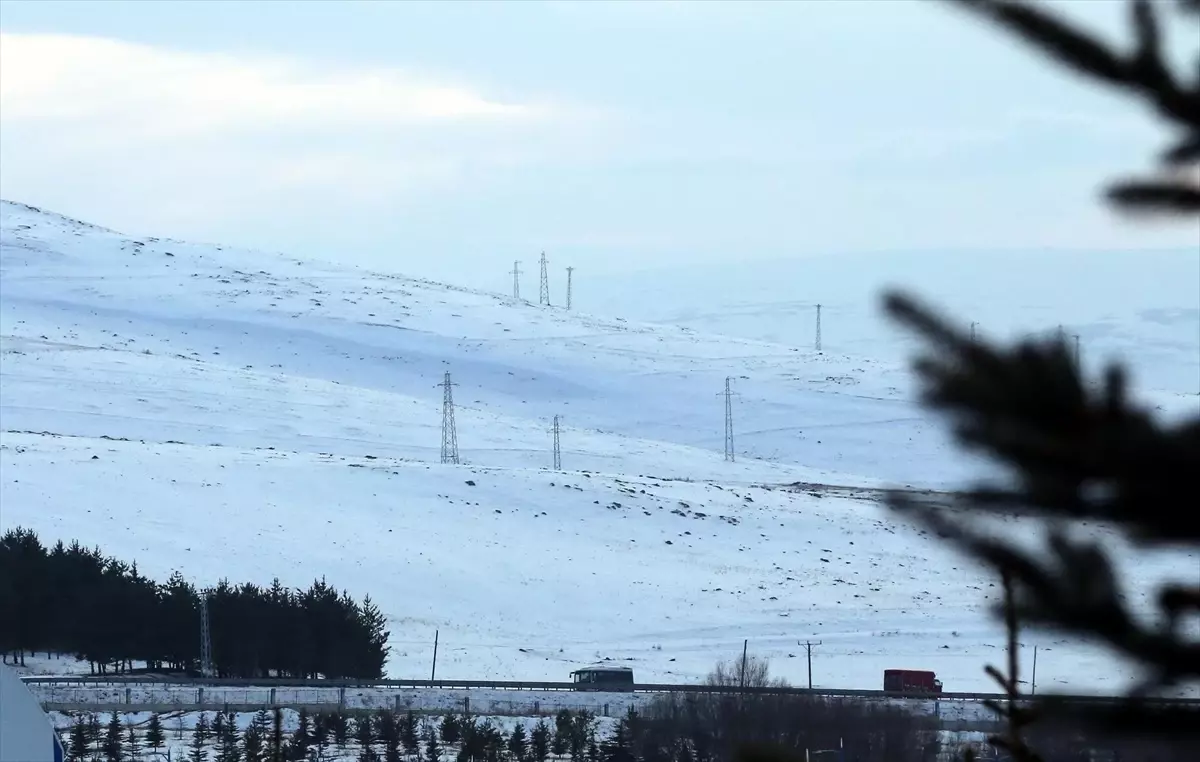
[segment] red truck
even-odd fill
[[[903,693],[919,693],[942,694],[942,683],[932,671],[890,669],[884,671],[884,691]]]

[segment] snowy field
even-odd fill
[[[749,640],[751,652],[771,659],[774,672],[802,685],[807,681],[800,639],[821,640],[812,660],[815,686],[879,689],[884,668],[934,669],[949,691],[993,691],[981,667],[1000,660],[1003,638],[984,613],[984,597],[996,592],[989,578],[865,497],[832,490],[787,490],[783,484],[948,486],[980,468],[952,453],[940,425],[911,404],[906,368],[889,359],[697,333],[693,330],[571,313],[474,291],[267,254],[122,235],[4,201],[0,213],[0,529],[29,526],[47,542],[76,539],[138,564],[141,572],[163,580],[174,568],[202,585],[219,579],[306,585],[320,575],[358,597],[368,592],[389,618],[393,649],[387,672],[398,679],[428,675],[434,631],[440,630],[439,678],[566,680],[571,669],[602,658],[626,660],[642,683],[694,681]],[[1027,637],[1039,649],[1038,686],[1115,692],[1132,678],[1099,652],[1053,636]],[[452,372],[462,466],[439,463],[442,375]],[[724,377],[734,377],[737,463],[722,460]],[[1194,577],[1200,558],[1181,556],[1135,568],[1139,578]],[[1155,402],[1171,413],[1196,408],[1196,396],[1151,383]],[[562,472],[550,471],[550,419],[563,415]]]

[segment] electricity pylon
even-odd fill
[[[575,268],[571,266],[566,267],[567,277],[566,304],[566,310],[572,310],[572,273]]]
[[[208,602],[209,594],[207,590],[200,590],[200,599],[201,639],[201,657],[200,672],[203,677],[215,677],[215,672],[213,665],[211,633]]]
[[[514,261],[514,264],[512,272],[513,280],[513,299],[520,299],[520,283],[519,278],[521,271],[519,268],[520,261]]]
[[[542,252],[540,260],[540,276],[539,299],[539,304],[549,306],[550,302],[547,265],[548,263],[545,252]]]
[[[553,469],[557,471],[561,470],[560,424],[560,416],[555,415],[553,419]]]
[[[441,444],[441,463],[459,464],[459,458],[452,392],[452,388],[455,384],[451,380],[451,374],[447,370],[441,385],[444,391],[443,401],[442,439]]]
[[[822,333],[821,318],[822,306],[817,303],[816,308],[815,346],[815,350],[818,352],[822,351]]]
[[[734,437],[733,430],[732,405],[732,397],[736,395],[731,388],[731,377],[726,377],[725,384],[725,390],[720,393],[724,396],[725,416],[725,440],[724,444],[725,454],[725,460],[729,462],[735,461]]]

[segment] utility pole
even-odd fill
[[[740,674],[740,689],[744,691],[746,682],[747,655],[748,647],[748,639],[744,639],[744,643]]]
[[[519,267],[520,261],[514,261],[514,264],[512,272],[513,280],[513,299],[520,299],[520,283],[519,278],[521,271]]]
[[[556,472],[561,470],[560,426],[560,415],[555,415],[553,419],[553,468]]]
[[[735,455],[732,410],[732,398],[735,394],[731,388],[731,383],[732,377],[726,377],[724,391],[720,393],[724,396],[725,412],[725,426],[724,457],[727,462],[735,462]]]
[[[451,380],[451,374],[447,371],[444,376],[443,383],[438,385],[443,388],[443,409],[441,455],[441,463],[459,464],[459,458],[452,388],[455,384]]]
[[[430,680],[433,681],[436,679],[436,666],[438,649],[439,631],[435,628],[435,639],[433,653],[433,659],[431,671],[431,676]]]
[[[970,324],[970,339],[973,344],[976,340],[977,330],[977,322],[973,321]]]
[[[821,304],[816,304],[815,349],[818,353],[822,351],[822,338],[821,315],[822,308]]]
[[[575,268],[571,266],[566,267],[567,277],[566,308],[568,311],[572,309],[572,273]]]
[[[808,680],[808,687],[810,691],[813,687],[812,682],[812,656],[811,656],[813,647],[821,645],[821,641],[814,642],[810,641],[798,642],[798,644],[803,646],[806,648],[807,656]]]
[[[1074,363],[1077,369],[1080,367],[1080,338],[1079,334],[1073,334]]]
[[[215,672],[213,664],[211,634],[208,601],[209,594],[207,590],[202,590],[200,596],[201,638],[201,657],[200,672],[203,677],[215,677]]]
[[[540,275],[539,298],[539,304],[546,306],[550,306],[549,286],[548,282],[547,259],[544,251],[542,252],[540,260]]]
[[[1037,661],[1038,646],[1035,644],[1034,648],[1032,665],[1031,686],[1031,690],[1030,695],[1036,695],[1036,683]]]

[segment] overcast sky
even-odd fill
[[[1112,220],[1096,200],[1096,188],[1112,172],[1143,169],[1164,141],[1142,110],[1055,70],[986,27],[939,3],[878,0],[751,2],[293,2],[1,0],[0,10],[0,194],[133,233],[239,244],[472,282],[546,250],[555,262],[608,271],[685,262],[900,249],[1194,246],[1199,233],[1187,226],[1149,231]],[[1072,0],[1065,9],[1098,29],[1121,33],[1123,2]]]

